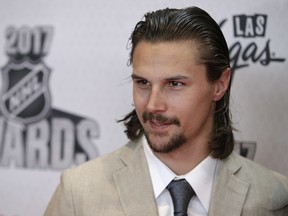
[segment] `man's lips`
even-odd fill
[[[179,126],[180,126],[180,122],[177,117],[172,117],[170,118],[160,114],[157,114],[149,113],[145,111],[142,115],[144,123],[148,121],[149,121],[151,125],[160,126],[170,125],[173,124]]]
[[[172,124],[170,123],[165,122],[154,120],[149,120],[149,122],[152,126],[153,125],[161,127],[162,126],[167,126]]]
[[[160,121],[154,120],[149,120],[147,121],[149,126],[152,131],[157,132],[162,132],[167,130],[172,124],[170,123],[164,123]]]

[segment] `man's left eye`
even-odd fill
[[[170,81],[168,85],[172,87],[176,87],[183,86],[183,83],[176,81],[171,81],[171,83]]]

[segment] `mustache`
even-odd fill
[[[176,117],[167,117],[163,115],[159,114],[155,114],[145,111],[144,111],[142,115],[142,117],[144,121],[144,123],[149,120],[155,120],[162,123],[167,124],[173,124],[179,126],[180,126],[180,122],[178,118]]]

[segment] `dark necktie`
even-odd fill
[[[179,179],[181,180],[175,180],[171,181],[167,187],[171,195],[173,203],[174,209],[174,216],[187,216],[187,210],[189,203],[191,199],[195,193],[194,191],[188,182],[184,179]]]

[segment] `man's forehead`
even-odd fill
[[[143,61],[144,60],[149,57],[153,55],[153,59],[157,60],[157,57],[161,57],[165,56],[167,57],[172,56],[173,59],[175,55],[182,55],[182,58],[191,58],[196,63],[200,63],[199,59],[201,50],[199,42],[195,40],[178,40],[174,41],[159,41],[155,42],[145,41],[140,41],[136,46],[133,53],[131,65],[133,66],[136,62],[135,63],[135,59],[139,60],[139,59]]]

